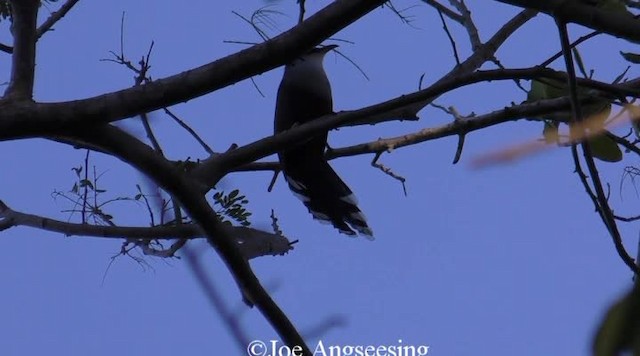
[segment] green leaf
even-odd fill
[[[534,101],[545,99],[546,95],[545,89],[545,85],[539,81],[537,80],[532,80],[530,90],[527,95],[527,102],[536,102]]]
[[[72,169],[75,173],[78,178],[79,178],[81,173],[83,169],[83,167],[81,166],[77,167],[73,167]]]
[[[629,52],[624,52],[620,51],[620,53],[623,57],[626,60],[631,63],[638,64],[640,63],[640,55],[638,54],[633,53]]]
[[[599,327],[594,339],[593,350],[595,356],[609,356],[620,355],[624,351],[628,351],[633,348],[633,355],[637,355],[640,347],[640,292],[636,286],[622,298],[611,306]]]
[[[588,104],[582,106],[582,110],[584,119],[587,120],[588,126],[592,130],[602,130],[604,126],[606,120],[609,116],[611,111],[611,103],[605,100],[596,100],[595,102]]]
[[[541,80],[532,80],[531,84],[531,88],[527,96],[527,101],[531,102],[539,100],[550,99],[561,97],[568,95],[567,85],[564,82],[554,79],[545,78]]]
[[[578,86],[577,89],[578,99],[583,100],[587,98],[591,98],[590,103],[582,106],[583,116],[590,120],[595,118],[595,124],[601,129],[611,110],[611,101],[597,96],[597,92],[590,88]],[[554,79],[545,78],[540,80],[532,80],[530,90],[527,95],[527,102],[534,102],[539,100],[552,99],[568,96],[569,94],[568,86],[565,82]],[[563,121],[565,122],[573,120],[573,114],[569,109],[548,114],[539,118],[554,121]]]
[[[588,140],[591,150],[593,157],[606,162],[617,162],[623,159],[622,152],[616,142],[612,139],[604,134],[603,134],[593,137]]]
[[[552,122],[546,121],[544,122],[543,135],[546,143],[550,144],[551,143],[558,143],[559,139],[558,126],[559,126],[557,122]]]
[[[584,65],[584,63],[580,54],[577,48],[573,46],[572,50],[573,56],[574,54],[574,59],[579,68],[582,73],[586,73],[586,69]]]
[[[86,179],[83,179],[79,181],[80,185],[80,187],[88,187],[93,190],[94,188],[94,187],[91,181]]]
[[[239,190],[237,189],[235,190],[234,190],[228,195],[229,199],[233,199],[239,194]]]

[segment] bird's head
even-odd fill
[[[328,45],[314,48],[300,57],[295,60],[290,64],[286,67],[305,67],[322,68],[323,60],[326,54],[330,51],[338,47],[337,45],[333,44],[332,45]]]

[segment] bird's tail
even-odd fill
[[[366,218],[357,205],[357,199],[351,190],[324,159],[311,162],[308,158],[304,163],[298,162],[294,164],[284,164],[284,175],[292,192],[303,202],[315,219],[326,223],[330,223],[342,233],[353,236],[357,232],[369,239],[373,239],[373,232],[366,222]]]

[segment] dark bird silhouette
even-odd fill
[[[285,178],[292,192],[302,201],[314,218],[326,223],[330,223],[342,233],[353,236],[358,233],[372,240],[373,232],[367,224],[365,216],[357,206],[357,199],[351,190],[342,180],[328,163],[325,157],[325,150],[327,143],[327,131],[306,141],[287,148],[278,154]],[[323,67],[324,54],[338,46],[332,45],[314,49],[286,66],[283,78],[279,87],[276,105],[274,129],[277,133],[333,113],[331,86]]]

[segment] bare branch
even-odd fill
[[[8,207],[4,202],[0,201],[0,225],[2,230],[12,227],[21,226],[30,227],[46,231],[60,233],[66,236],[91,237],[121,239],[144,241],[177,239],[186,241],[192,239],[205,238],[204,232],[195,224],[184,224],[173,226],[138,227],[118,226],[102,226],[83,223],[79,224],[65,222],[36,215],[16,211]],[[236,242],[246,259],[250,259],[262,256],[275,255],[283,255],[292,249],[290,241],[282,235],[267,232],[247,227],[235,227],[229,226],[227,230],[229,234]]]
[[[12,22],[11,29],[14,39],[12,58],[12,66],[10,82],[5,94],[6,98],[22,100],[32,100],[35,67],[36,45],[37,37],[36,32],[37,16],[40,0],[11,0],[12,14]]]
[[[381,152],[376,153],[376,154],[371,162],[371,165],[384,173],[389,176],[400,182],[403,188],[404,195],[407,196],[407,192],[405,183],[407,179],[395,173],[391,168],[387,167],[381,163],[377,163],[382,154],[382,152]]]
[[[58,11],[53,12],[47,20],[37,28],[37,38],[39,38],[45,33],[50,30],[53,26],[67,14],[79,0],[67,0],[60,8]]]
[[[163,108],[164,112],[170,117],[181,127],[189,133],[203,148],[208,154],[212,155],[215,153],[208,144],[187,124],[176,115],[172,111],[167,108]]]
[[[452,36],[448,28],[444,17],[442,11],[438,11],[439,16],[441,20],[443,27],[444,30],[451,44],[455,60],[457,65],[460,65],[460,58],[459,58],[457,49],[455,41]]]
[[[543,78],[566,79],[566,75],[549,69],[534,67],[535,68],[520,69],[480,71],[440,81],[428,88],[378,104],[354,111],[348,111],[324,117],[296,127],[276,135],[264,138],[220,155],[212,156],[192,172],[197,180],[208,186],[212,186],[210,182],[215,182],[228,172],[237,167],[270,155],[288,145],[316,135],[328,130],[366,120],[376,121],[381,117],[387,117],[418,103],[423,103],[425,99],[432,98],[458,87],[483,81]],[[579,79],[580,85],[596,88],[606,92],[613,92],[617,95],[636,93],[640,91],[622,84],[618,85],[613,85],[586,79]],[[465,121],[465,124],[473,125],[475,121]]]
[[[496,0],[500,2],[513,5],[524,8],[534,9],[559,18],[566,22],[576,23],[593,29],[632,41],[636,43],[640,42],[640,32],[638,29],[639,21],[633,18],[630,14],[614,11],[607,11],[588,4],[588,2],[578,1],[556,0],[547,0],[543,1],[535,0]]]
[[[192,219],[200,226],[207,236],[207,240],[216,250],[231,272],[243,296],[243,300],[250,305],[256,305],[288,346],[301,345],[307,354],[311,354],[299,333],[287,317],[262,286],[235,241],[231,238],[228,225],[221,222],[203,195],[198,183],[188,177],[165,159],[159,156],[147,146],[126,133],[112,126],[108,125],[94,130],[80,130],[68,134],[73,138],[87,141],[101,147],[105,147],[119,157],[152,178],[155,182],[178,200]]]
[[[464,20],[462,22],[463,27],[465,28],[469,37],[472,48],[474,51],[482,45],[482,43],[479,37],[478,30],[471,16],[471,13],[464,1],[456,0],[449,0],[450,3],[457,8]]]
[[[294,28],[270,40],[208,64],[176,75],[139,86],[87,99],[53,104],[42,104],[26,107],[12,103],[4,103],[0,115],[0,132],[2,137],[23,137],[30,132],[36,136],[66,127],[110,122],[152,111],[180,103],[225,87],[289,62],[310,48],[316,45],[368,13],[385,1],[379,0],[339,0],[333,2]],[[33,124],[39,127],[29,129]]]
[[[528,10],[524,10],[510,20],[495,33],[490,40],[476,49],[473,54],[432,85],[438,85],[460,76],[464,76],[480,68],[486,61],[494,58],[494,54],[507,38],[511,36],[514,32],[537,14],[537,11]],[[419,111],[438,97],[438,94],[431,97],[427,97],[422,101],[414,103],[410,106],[404,107],[388,113],[386,117],[372,117],[362,123],[370,124],[389,121],[389,118],[418,119],[415,116]]]
[[[7,44],[0,43],[0,51],[10,54],[14,53],[13,52],[13,47],[11,46],[5,45]]]
[[[438,11],[442,13],[454,21],[460,23],[461,25],[464,20],[463,16],[459,14],[445,6],[439,3],[438,1],[434,0],[421,0],[425,3],[433,7]]]
[[[613,240],[616,250],[623,261],[636,275],[640,275],[640,269],[636,264],[634,260],[628,253],[625,248],[612,211],[609,205],[607,194],[605,194],[588,140],[583,140],[581,145],[592,183],[596,194],[597,202],[597,209],[601,218]],[[556,18],[559,34],[568,75],[568,82],[572,109],[574,120],[579,123],[583,121],[582,109],[578,98],[577,87],[577,79],[575,71],[566,23],[561,18]],[[579,130],[583,131],[584,127]]]
[[[297,1],[299,5],[299,9],[298,24],[302,23],[304,21],[306,0],[297,0]]]

